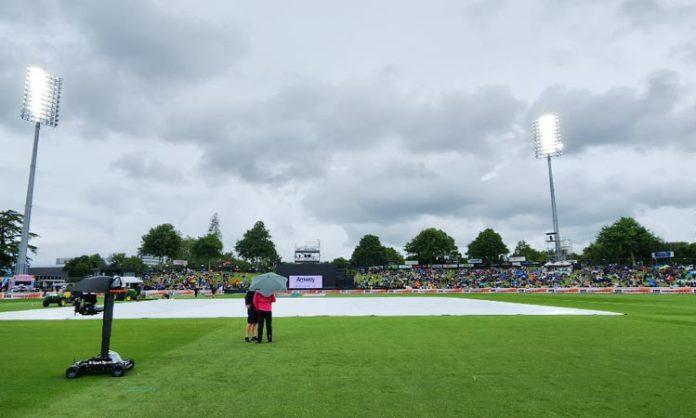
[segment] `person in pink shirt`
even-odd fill
[[[277,302],[274,294],[269,297],[263,295],[257,291],[254,296],[253,303],[258,315],[258,333],[256,343],[261,343],[263,332],[264,322],[266,325],[267,342],[272,343],[272,303]]]

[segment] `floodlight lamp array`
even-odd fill
[[[563,144],[561,138],[559,118],[555,115],[549,114],[541,117],[533,123],[533,132],[535,140],[535,153],[537,158],[543,158],[556,156],[560,156],[563,151]]]
[[[59,118],[59,109],[62,86],[62,78],[50,74],[38,67],[29,67],[26,74],[23,104],[21,114],[23,120],[53,127],[57,126]]]

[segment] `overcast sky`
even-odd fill
[[[552,229],[546,163],[535,159],[529,125],[540,114],[553,110],[561,118],[566,154],[554,161],[561,232],[579,252],[603,226],[622,216],[633,216],[666,240],[696,241],[696,24],[696,5],[691,1],[628,0],[348,1],[202,1],[34,2],[8,1],[0,2],[0,209],[23,211],[33,134],[32,125],[19,119],[25,68],[35,63],[64,78],[60,126],[42,129],[32,223],[39,251],[34,265],[52,265],[56,258],[90,253],[137,252],[141,237],[151,226],[170,222],[185,235],[204,235],[213,212],[218,212],[226,251],[259,218],[267,224],[283,259],[292,259],[293,245],[320,238],[323,258],[349,257],[360,236],[371,232],[402,251],[405,242],[425,227],[440,227],[454,237],[462,252],[481,229],[489,226],[500,232],[511,250],[519,239],[543,249],[544,234]]]

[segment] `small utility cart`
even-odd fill
[[[68,284],[65,289],[61,291],[51,292],[47,293],[44,297],[41,304],[45,307],[49,307],[51,304],[55,304],[61,307],[74,302],[74,294],[71,290],[72,285]]]

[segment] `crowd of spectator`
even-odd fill
[[[209,290],[213,292],[224,291],[239,291],[246,290],[249,285],[250,279],[245,273],[203,272],[190,269],[180,270],[181,271],[168,270],[143,275],[144,290]]]
[[[529,267],[452,268],[416,266],[407,269],[378,267],[359,271],[354,278],[355,287],[365,289],[448,289],[471,288],[531,288],[554,287],[696,287],[696,266],[689,265],[638,266],[634,267],[611,264],[603,266],[557,269],[542,267]],[[253,274],[243,273],[185,270],[168,270],[143,274],[141,290],[178,290],[209,291],[215,293],[247,291]]]
[[[408,269],[371,268],[356,274],[355,283],[357,288],[376,288],[399,289],[405,288],[422,289],[445,289],[503,287],[524,288],[558,287],[696,287],[696,268],[692,266],[648,266],[632,267],[617,265],[554,270],[541,267],[477,268],[460,268],[456,269],[415,267]]]

